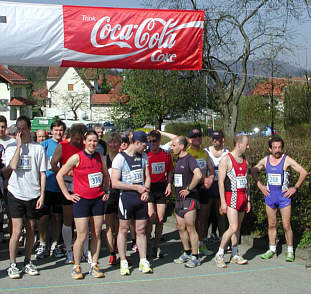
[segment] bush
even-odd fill
[[[207,135],[208,133],[208,129],[206,125],[206,124],[198,122],[191,122],[187,123],[170,123],[166,125],[165,130],[166,132],[178,135],[188,136],[189,131],[195,128],[197,128],[201,130],[203,134]]]

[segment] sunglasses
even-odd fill
[[[203,136],[199,134],[194,134],[189,138],[200,138]]]

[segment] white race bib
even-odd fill
[[[205,170],[207,166],[206,160],[203,158],[199,158],[197,159],[196,160],[196,161],[198,165],[201,170]]]
[[[160,174],[164,173],[165,169],[165,162],[158,162],[156,163],[152,163],[151,168],[152,166],[152,174],[157,175],[155,174]]]
[[[21,155],[19,160],[19,164],[18,168],[24,170],[31,170],[31,156],[27,155]]]
[[[237,189],[243,189],[247,188],[247,180],[246,176],[241,176],[236,178],[237,182]]]
[[[182,187],[183,185],[183,183],[182,174],[174,174],[174,183],[175,187]]]
[[[91,188],[95,188],[101,186],[102,182],[103,176],[101,172],[97,172],[99,173],[88,174],[89,186]]]
[[[139,184],[143,183],[143,169],[137,169],[135,170],[131,170],[130,173],[133,185],[134,184]]]
[[[269,173],[268,176],[268,184],[271,185],[281,186],[281,174],[273,174]]]

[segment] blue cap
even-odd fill
[[[140,130],[135,132],[134,131],[132,139],[135,141],[139,141],[145,143],[149,142],[148,141],[147,139],[147,135],[144,131]]]

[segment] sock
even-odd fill
[[[65,248],[66,246],[66,251],[71,251],[72,249],[71,244],[72,246],[72,231],[71,226],[67,226],[63,224],[62,230],[62,234],[64,242]]]
[[[219,249],[217,253],[217,255],[224,255],[224,249],[223,249],[219,247]]]
[[[128,263],[126,259],[125,260],[121,260],[120,263],[122,267],[128,267]]]
[[[269,249],[273,252],[275,253],[276,251],[276,245],[269,245]]]
[[[116,252],[114,251],[113,250],[110,254],[110,255],[115,256],[116,256]]]
[[[23,265],[25,266],[26,265],[30,263],[30,259],[29,259],[25,257]]]
[[[46,242],[40,242],[40,246],[46,247]]]
[[[97,263],[96,262],[92,262],[91,265],[91,267],[93,267],[97,265]]]
[[[198,254],[192,254],[192,256],[196,257],[197,260],[198,258]]]
[[[51,245],[51,251],[52,251],[56,248],[57,244],[57,241],[53,241]]]
[[[238,247],[236,246],[232,246],[232,251],[231,256],[234,256],[238,254]]]
[[[83,255],[87,257],[88,256],[88,252],[89,242],[88,238],[87,238],[84,243],[83,246]]]
[[[184,251],[187,255],[191,255],[191,250],[184,250]]]
[[[293,253],[294,251],[293,250],[293,246],[287,246],[287,252],[289,253]]]
[[[142,262],[144,262],[148,260],[145,258],[141,258],[140,260],[140,264]]]

